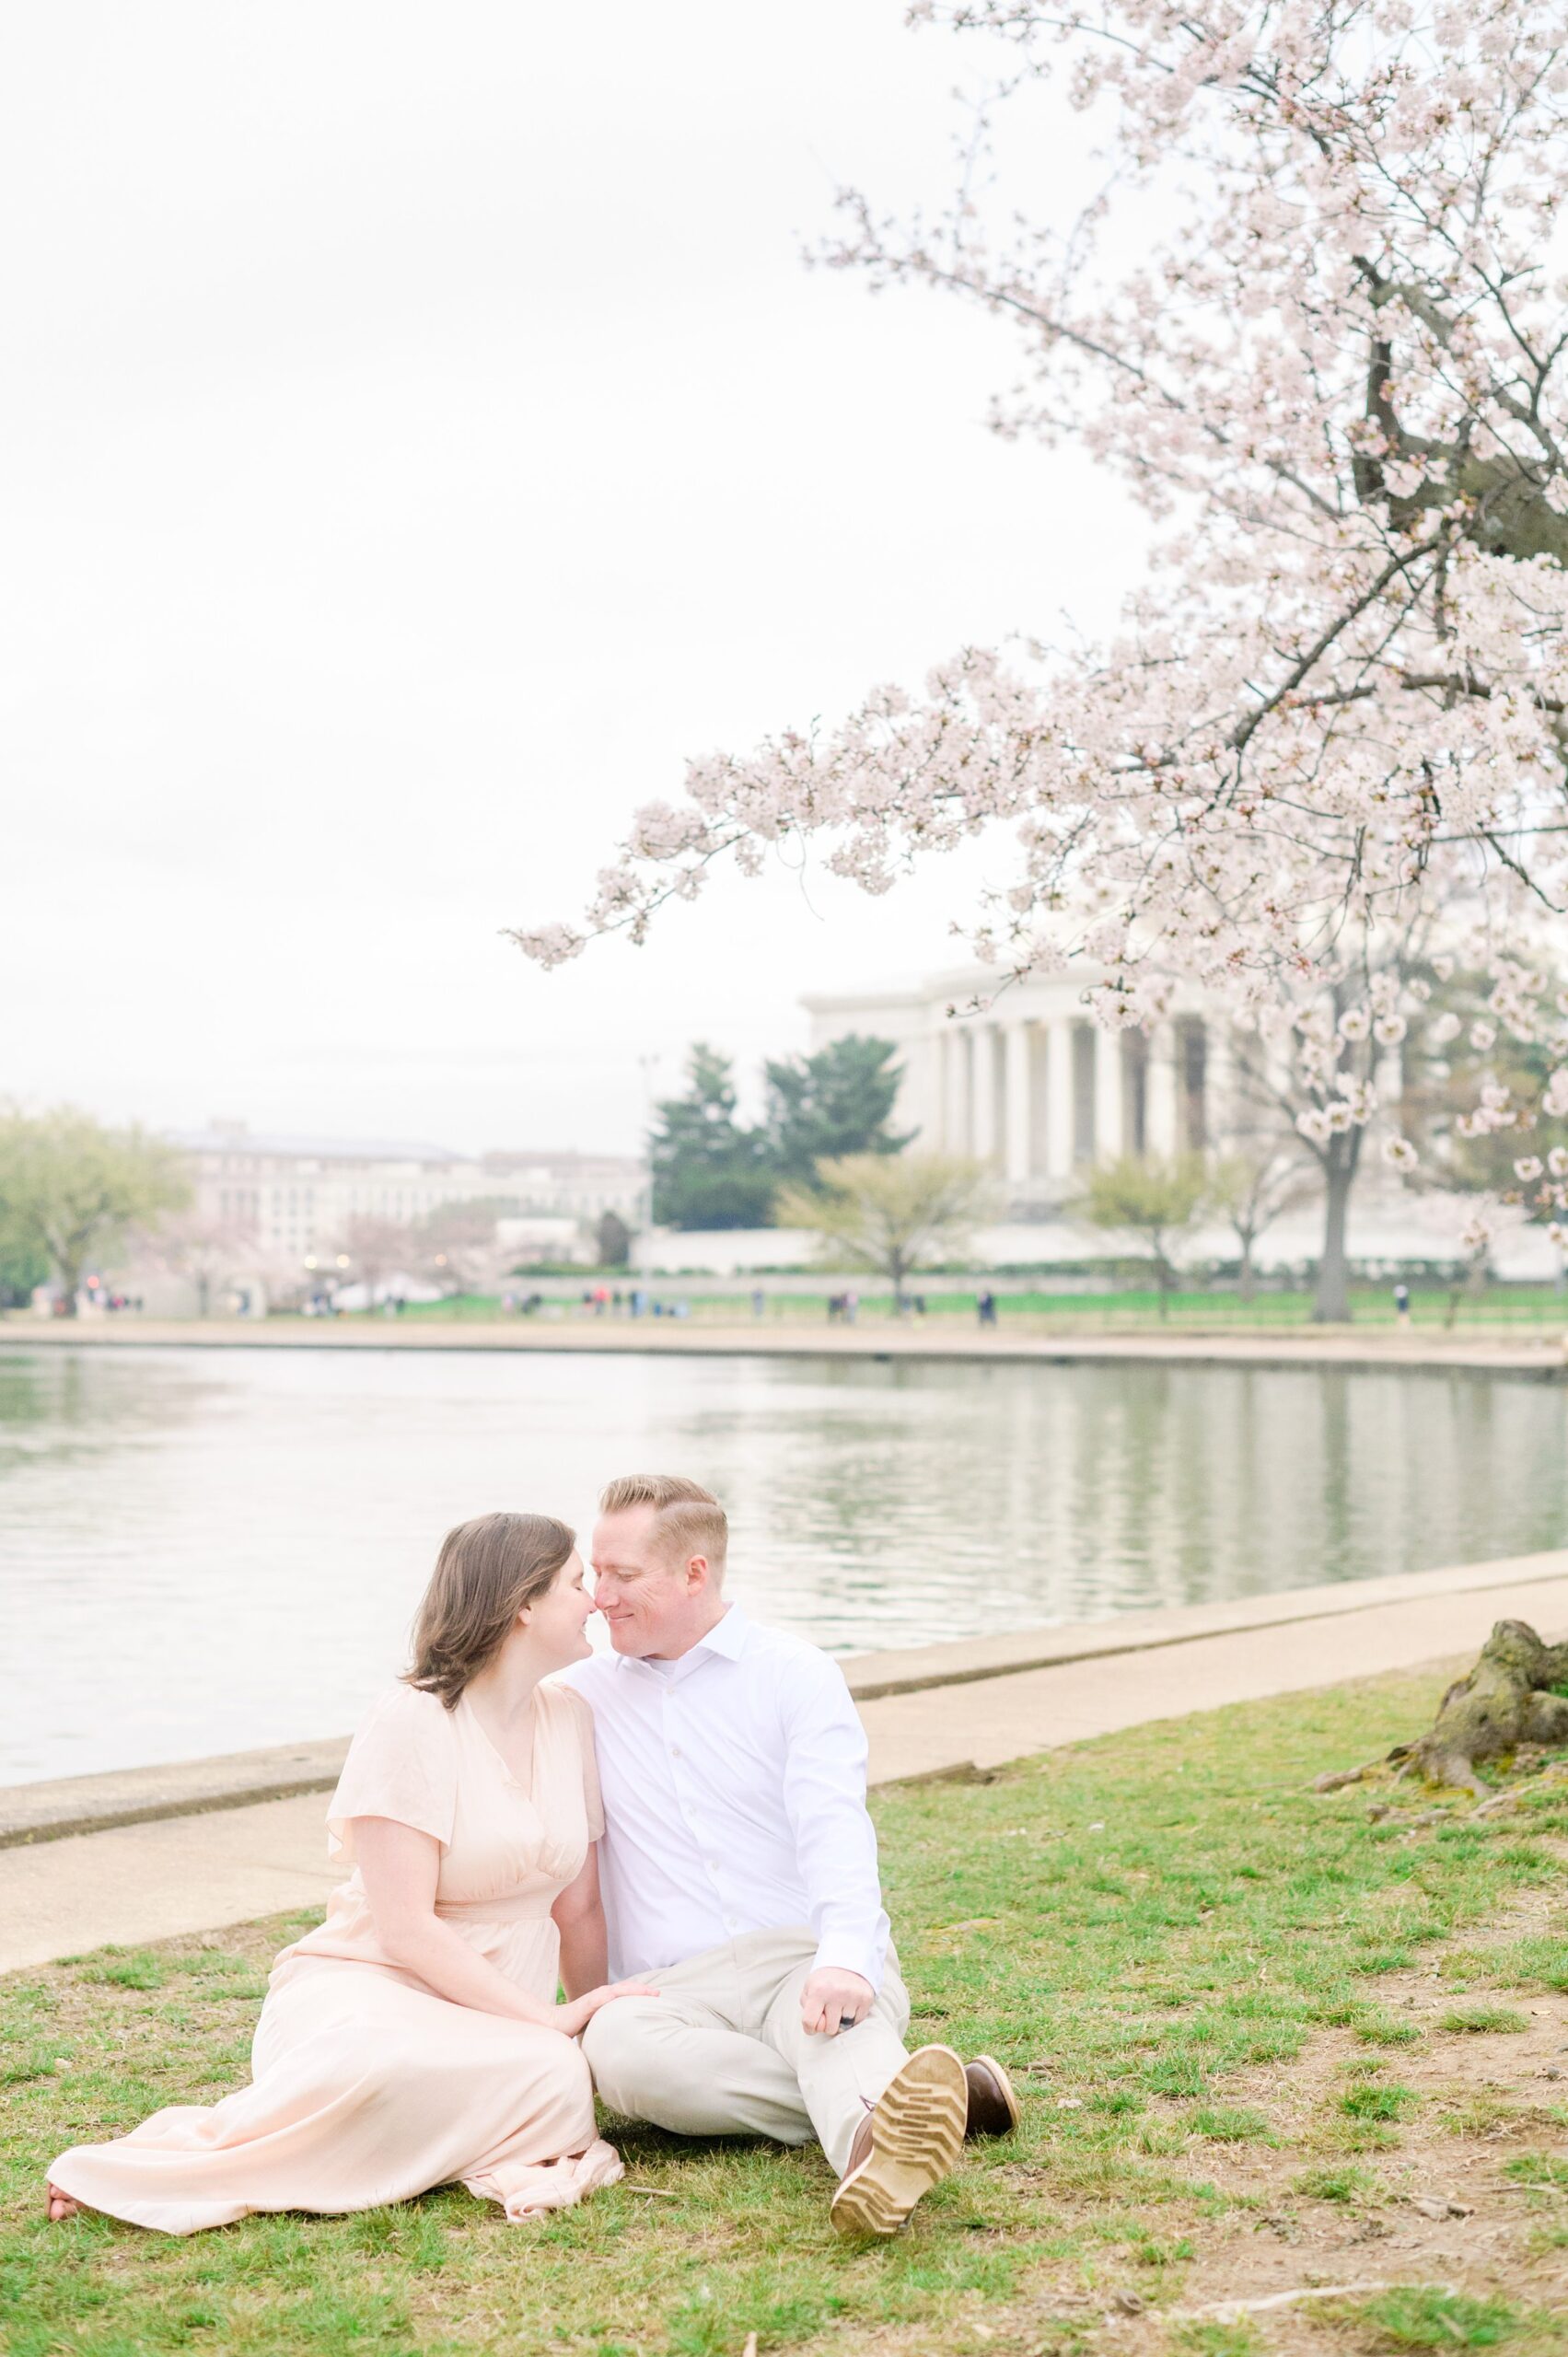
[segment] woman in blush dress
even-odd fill
[[[589,1653],[584,1629],[593,1608],[570,1528],[549,1516],[493,1513],[448,1533],[415,1622],[412,1670],[376,1703],[355,1736],[327,1814],[331,1854],[351,1871],[331,1898],[324,1923],[279,1956],[253,2040],[251,2085],[210,2107],[167,2107],[117,2142],[73,2147],[49,2171],[48,2214],[63,2220],[85,2206],[164,2233],[187,2234],[259,2212],[343,2212],[405,2199],[455,2179],[515,2219],[570,2203],[622,2174],[618,2157],[596,2134],[590,2076],[576,2037],[598,2008],[638,1985],[609,1986],[595,1844],[602,1830],[589,1710],[572,1690],[540,1680]],[[587,1994],[556,2003],[559,1975]]]

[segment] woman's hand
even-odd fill
[[[601,2007],[621,1998],[637,1996],[657,1997],[661,1991],[634,1980],[624,1980],[617,1983],[602,1985],[566,2003],[555,2006],[552,2025],[565,2036],[575,2038]]]

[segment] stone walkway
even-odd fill
[[[1330,1586],[947,1646],[865,1656],[845,1666],[869,1735],[875,1783],[981,1771],[1029,1753],[1155,1720],[1384,1672],[1472,1657],[1496,1618],[1524,1617],[1551,1636],[1568,1629],[1568,1550],[1507,1561]],[[319,1905],[334,1878],[324,1863],[323,1798],[343,1748],[342,1740],[220,1760],[0,1791],[0,1971],[15,1970],[106,1944],[131,1945],[212,1929],[289,1908]],[[252,1793],[286,1790],[291,1781],[314,1788],[256,1800]],[[142,1821],[104,1823],[118,1811]]]
[[[854,1327],[767,1322],[726,1324],[572,1317],[543,1322],[233,1320],[162,1322],[131,1317],[47,1322],[17,1315],[0,1318],[0,1347],[129,1347],[602,1353],[613,1354],[829,1356],[1055,1364],[1109,1363],[1446,1371],[1568,1380],[1568,1308],[1559,1323],[1522,1329],[1338,1329],[1110,1332],[1021,1318],[985,1333],[959,1316],[915,1326],[871,1322]]]

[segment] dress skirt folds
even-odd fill
[[[463,1700],[449,1713],[436,1698],[400,1685],[377,1701],[355,1738],[327,1814],[331,1855],[353,1870],[331,1898],[325,1922],[278,1957],[252,2044],[252,2084],[214,2106],[166,2107],[117,2142],[73,2147],[50,2167],[51,2182],[82,2205],[159,2231],[183,2235],[263,2211],[344,2212],[408,2198],[454,2179],[517,2217],[569,2203],[622,2173],[616,2154],[596,2136],[590,2076],[578,2044],[557,2032],[449,2003],[381,1953],[354,1853],[354,1819],[388,1817],[432,1835],[442,1844],[436,1910],[519,1988],[548,2004],[556,1997],[559,1939],[549,1910],[602,1831],[588,1706],[563,1686],[536,1689],[531,1770],[526,1783],[514,1777]]]

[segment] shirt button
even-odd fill
[[[670,1747],[670,1757],[673,1759],[679,1759],[681,1755],[679,1745],[672,1745]]]

